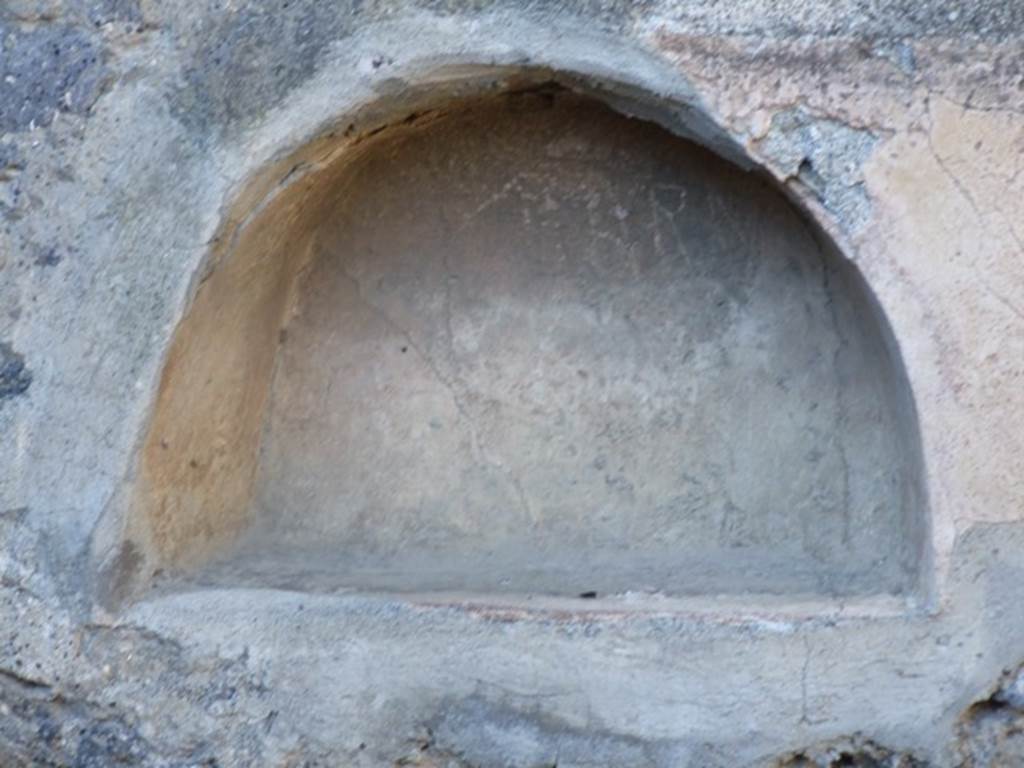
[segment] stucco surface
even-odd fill
[[[1018,3],[672,3],[233,3],[13,0],[0,9],[0,763],[15,765],[263,765],[646,766],[863,765],[997,766],[1021,762],[1019,669],[1024,657],[1024,401],[1021,396],[1024,331],[1024,91],[1022,10]],[[560,73],[748,168],[765,170],[864,277],[903,360],[919,423],[927,514],[921,588],[898,598],[804,599],[739,594],[671,599],[467,601],[457,596],[393,597],[326,590],[161,584],[128,542],[154,535],[133,516],[163,379],[180,328],[211,281],[223,281],[254,212],[309,180],[350,124],[357,136],[488,78],[488,71],[533,67]],[[157,590],[133,594],[135,579],[157,579]]]

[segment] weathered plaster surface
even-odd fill
[[[1014,2],[864,4],[859,2],[627,3],[241,3],[14,1],[0,7],[0,741],[5,765],[304,765],[842,765],[844,751],[865,765],[995,766],[1021,762],[1016,674],[1024,655],[1023,349],[1024,7]],[[174,330],[244,216],[294,169],[277,165],[311,139],[359,114],[366,127],[376,122],[371,104],[408,104],[424,98],[422,84],[476,77],[482,67],[541,66],[616,85],[616,96],[644,93],[683,129],[731,158],[763,166],[804,206],[862,272],[890,323],[914,394],[920,424],[931,522],[930,592],[917,604],[711,600],[667,606],[610,601],[481,607],[367,596],[225,589],[159,594],[113,609],[100,578],[120,556],[129,494]]]

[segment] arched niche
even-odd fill
[[[926,530],[918,432],[911,394],[886,323],[859,273],[763,174],[744,169],[652,122],[626,116],[591,95],[552,83],[519,82],[515,87],[448,100],[369,128],[343,125],[299,152],[289,173],[243,206],[175,332],[134,483],[120,556],[108,579],[131,591],[160,574],[206,583],[287,588],[565,595],[596,593],[859,595],[906,593],[917,586]]]

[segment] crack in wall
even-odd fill
[[[460,417],[469,432],[470,445],[474,460],[479,466],[486,466],[496,470],[505,478],[519,503],[525,520],[532,524],[537,521],[536,514],[525,493],[521,481],[504,463],[490,458],[480,434],[479,428],[464,395],[459,390],[458,378],[446,376],[435,360],[416,342],[411,333],[394,320],[388,312],[371,301],[366,297],[359,279],[352,275],[344,263],[344,259],[340,257],[339,261],[341,274],[351,283],[359,300],[390,328],[402,337],[436,379],[449,394]],[[450,314],[450,296],[446,293],[446,313]],[[451,346],[451,326],[448,322],[449,343]]]

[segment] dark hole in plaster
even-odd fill
[[[15,351],[9,344],[0,342],[0,399],[12,398],[25,393],[31,384],[33,379],[31,371],[26,367],[23,355]]]

